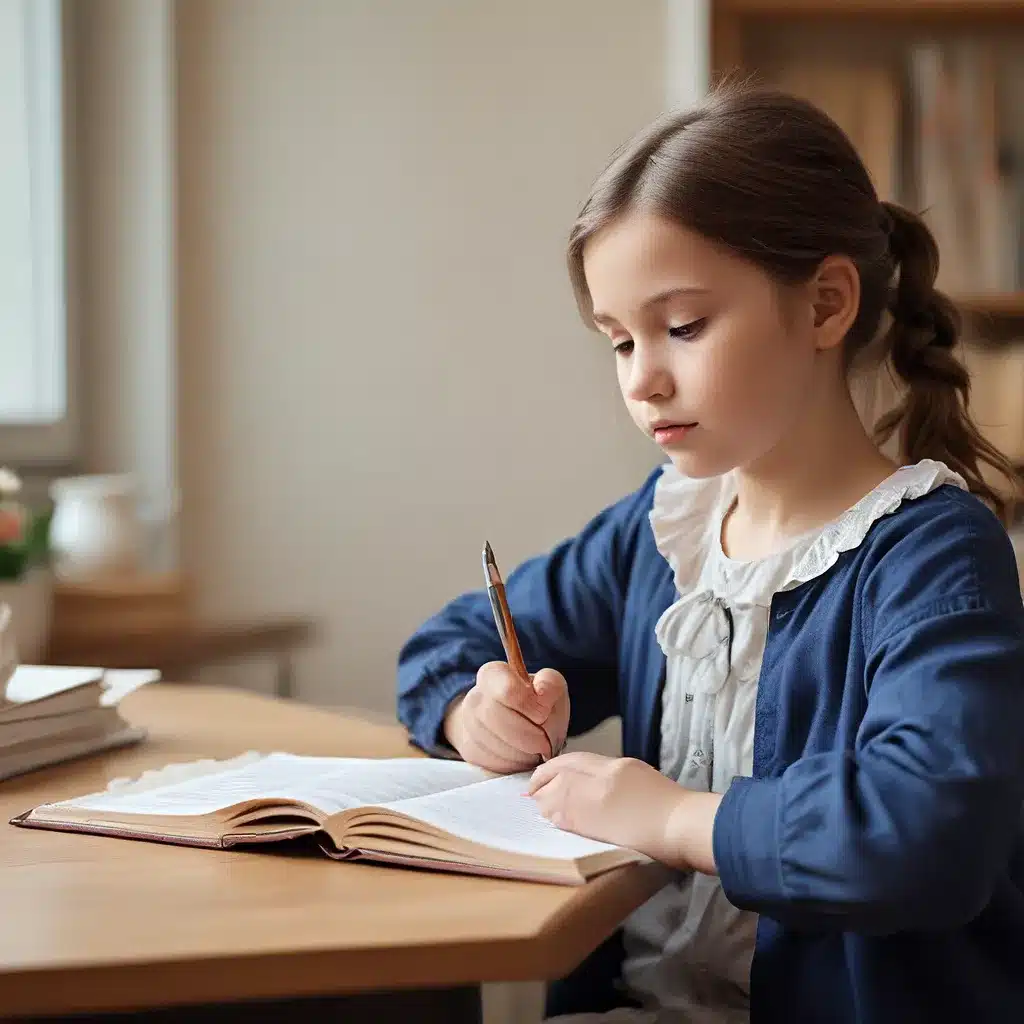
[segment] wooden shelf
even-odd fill
[[[783,17],[802,16],[847,18],[856,17],[886,17],[898,19],[937,17],[975,20],[994,17],[1005,19],[1024,16],[1024,7],[1019,0],[716,0],[715,6],[725,13],[742,17]]]
[[[744,56],[746,36],[772,24],[789,26],[802,24],[862,26],[904,28],[920,27],[937,28],[987,27],[1001,30],[1016,25],[1024,26],[1024,2],[1020,0],[710,0],[712,73],[715,77],[746,67]]]
[[[969,313],[999,317],[1024,317],[1024,292],[1013,292],[1011,293],[997,293],[954,296],[954,300],[963,311]]]

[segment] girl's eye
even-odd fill
[[[683,340],[692,340],[699,335],[706,323],[706,318],[702,318],[683,325],[669,328],[668,333],[671,338]]]
[[[629,355],[633,350],[633,343],[632,339],[625,339],[614,345],[614,352],[618,355]]]

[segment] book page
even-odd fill
[[[160,670],[128,669],[118,669],[114,670],[105,670],[103,678],[103,694],[100,702],[105,706],[112,706],[117,704],[128,695],[143,686],[161,680],[161,674]]]
[[[495,777],[452,792],[438,793],[392,802],[389,808],[436,826],[462,838],[481,843],[512,853],[569,860],[617,849],[615,846],[589,839],[557,828],[541,815],[533,799],[525,794],[531,773]]]
[[[4,704],[22,704],[45,699],[66,691],[102,681],[103,673],[101,669],[58,666],[49,666],[20,664],[13,672],[4,689],[2,700]]]
[[[421,758],[379,759],[308,757],[276,753],[254,759],[242,759],[238,766],[217,769],[216,763],[207,762],[200,775],[189,772],[190,765],[171,766],[137,783],[114,785],[109,790],[49,806],[54,809],[64,806],[115,813],[158,815],[202,815],[251,799],[278,799],[306,802],[328,815],[350,808],[430,794],[490,778],[486,772],[462,762]],[[176,771],[186,777],[174,779]]]

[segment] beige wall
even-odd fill
[[[82,435],[80,469],[89,472],[131,472],[138,477],[145,517],[166,517],[175,505],[177,462],[175,421],[176,387],[175,316],[174,103],[173,2],[169,0],[79,0],[68,7],[71,90],[74,97],[72,155],[76,175],[72,191],[77,218],[73,235],[78,328],[81,334]],[[161,531],[159,549],[154,552],[160,566],[175,560],[174,531]]]
[[[505,568],[575,530],[598,508],[637,484],[657,457],[619,409],[610,352],[578,324],[564,270],[563,240],[587,185],[613,147],[663,107],[665,91],[665,6],[662,0],[519,0],[515,3],[279,0],[184,0],[178,4],[180,397],[184,559],[208,609],[229,615],[309,612],[326,627],[322,644],[300,663],[299,696],[312,701],[392,708],[396,648],[423,617],[459,590],[479,585],[479,548],[487,537]],[[233,679],[263,686],[252,668]]]

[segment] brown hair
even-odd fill
[[[847,369],[878,336],[886,312],[892,321],[881,342],[883,355],[906,387],[901,402],[874,426],[875,441],[881,446],[899,429],[900,456],[909,463],[928,457],[945,462],[1008,523],[1014,500],[991,485],[982,474],[983,463],[1002,475],[1015,493],[1018,478],[1010,461],[982,436],[968,413],[970,376],[955,352],[962,324],[954,304],[935,288],[939,252],[930,230],[918,216],[894,203],[880,202],[865,166],[847,136],[830,118],[810,103],[776,91],[729,83],[717,88],[694,110],[661,116],[618,151],[593,186],[572,229],[568,249],[569,271],[582,317],[592,326],[592,308],[583,268],[584,244],[593,234],[628,210],[641,209],[669,218],[741,255],[783,284],[805,283],[828,255],[846,255],[860,272],[861,296],[857,315],[843,345]]]

